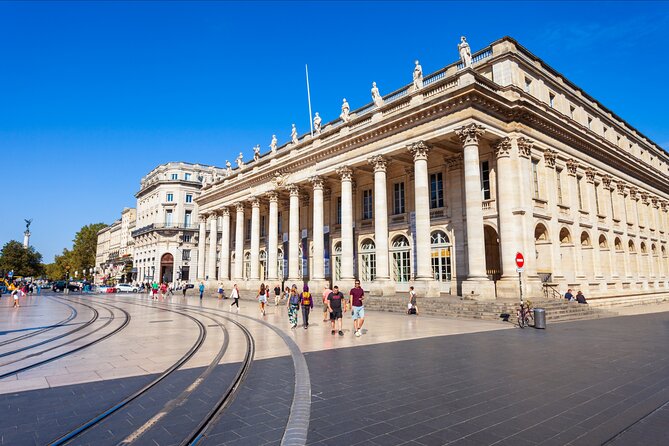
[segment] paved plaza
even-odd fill
[[[546,330],[512,328],[511,324],[368,312],[361,338],[353,336],[351,319],[344,319],[344,336],[333,335],[316,307],[308,329],[290,329],[285,307],[270,306],[266,316],[261,316],[253,299],[241,299],[241,311],[229,313],[229,300],[172,297],[164,301],[153,301],[145,295],[47,295],[27,297],[20,308],[14,310],[6,297],[0,303],[0,436],[2,445],[67,444],[118,445],[178,445],[197,431],[202,420],[209,419],[201,443],[216,445],[310,444],[317,445],[537,445],[669,445],[669,346],[669,314],[667,305],[622,311],[625,316],[548,325]],[[233,395],[213,417],[212,412],[228,390]],[[112,412],[98,422],[91,422],[104,412]],[[244,361],[250,351],[254,361]]]

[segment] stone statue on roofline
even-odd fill
[[[345,97],[342,104],[340,117],[341,119],[344,123],[348,123],[350,121],[350,117],[349,115],[350,111],[350,107]]]
[[[294,144],[298,144],[298,136],[295,124],[292,124],[291,137],[292,143]]]
[[[321,132],[321,126],[322,120],[317,111],[313,120],[313,122],[314,130],[316,135],[319,135]]]
[[[372,99],[377,108],[383,106],[384,102],[379,92],[379,90],[376,85],[376,82],[373,82],[371,92]]]
[[[272,137],[271,142],[269,148],[270,146],[271,153],[275,153],[277,150],[277,140],[276,135],[272,135]]]
[[[461,36],[461,42],[458,46],[460,57],[464,68],[470,67],[472,64],[472,57],[470,47],[466,40],[465,36]]]
[[[413,73],[413,87],[414,91],[421,89],[423,86],[423,74],[421,65],[420,65],[418,60],[416,60],[415,63],[415,67]]]
[[[225,162],[226,168],[226,177],[228,177],[231,175],[232,171],[232,166],[229,160],[226,160],[226,164]]]
[[[244,153],[240,152],[238,158],[237,156],[236,161],[238,168],[240,168],[244,167],[243,154]]]
[[[260,145],[257,145],[253,147],[254,153],[254,161],[258,161],[258,160],[260,157]]]

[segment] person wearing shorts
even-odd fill
[[[267,302],[267,294],[269,293],[269,289],[265,288],[265,287],[264,283],[261,283],[257,298],[259,302],[259,306],[261,315],[263,316],[266,314],[265,310],[265,306]]]
[[[335,285],[332,292],[329,295],[327,299],[328,303],[328,307],[330,314],[331,329],[331,333],[333,336],[336,332],[336,323],[338,319],[339,325],[338,335],[343,336],[343,331],[342,322],[343,314],[342,307],[344,304],[344,295],[339,291],[338,286]]]
[[[363,303],[364,297],[364,291],[360,285],[360,281],[356,279],[354,288],[351,289],[349,294],[350,296],[350,303],[352,310],[352,316],[354,328],[354,335],[358,337],[361,336],[361,329],[363,325],[364,321],[364,307]]]
[[[151,286],[152,298],[153,299],[157,299],[157,295],[159,286],[157,282],[153,282]]]
[[[323,308],[323,322],[327,322],[329,319],[329,314],[328,297],[332,291],[329,287],[329,283],[325,283],[322,296]]]

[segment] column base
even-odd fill
[[[414,289],[419,297],[440,297],[440,283],[431,278],[417,278],[413,283]]]
[[[519,300],[520,296],[520,287],[518,277],[507,276],[496,282],[496,295],[497,299],[510,299]]]
[[[390,278],[384,278],[380,279],[378,278],[373,281],[367,285],[369,293],[376,296],[392,296],[396,294],[395,283],[394,281],[390,280]]]
[[[462,294],[463,298],[468,298],[476,300],[493,300],[496,298],[495,293],[495,283],[486,278],[466,279],[462,284]]]

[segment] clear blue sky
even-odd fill
[[[112,223],[124,206],[133,207],[140,178],[158,164],[173,160],[222,165],[242,150],[248,159],[256,143],[265,151],[274,132],[282,143],[288,140],[292,122],[303,134],[309,127],[303,64],[309,63],[313,109],[327,122],[337,117],[344,96],[354,109],[370,101],[371,81],[376,81],[383,94],[410,82],[414,59],[419,59],[426,74],[456,61],[459,35],[466,35],[474,51],[508,34],[665,149],[669,148],[669,126],[667,120],[669,57],[669,2],[411,2],[308,2],[283,3],[71,2],[0,2],[0,151],[3,169],[3,215],[0,221],[0,245],[12,239],[22,240],[23,218],[34,218],[32,243],[48,263],[67,246],[80,226],[95,222]]]

